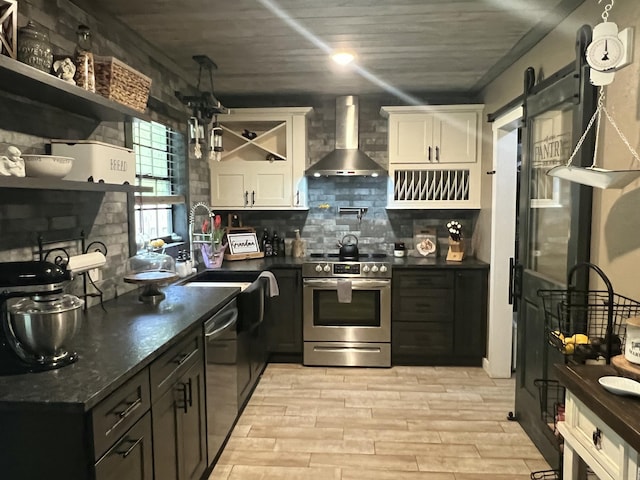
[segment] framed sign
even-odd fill
[[[257,238],[255,232],[250,233],[234,233],[236,234],[228,233],[227,236],[227,241],[230,255],[248,254],[260,252]]]

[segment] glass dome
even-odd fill
[[[145,272],[164,272],[175,273],[176,271],[174,258],[166,254],[152,251],[142,251],[127,260],[126,268],[125,270],[127,275]]]

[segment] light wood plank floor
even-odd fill
[[[394,367],[389,369],[305,367],[300,365],[269,364],[236,427],[209,480],[529,480],[530,472],[550,468],[517,422],[508,422],[505,417],[514,407],[514,381],[510,379],[490,379],[481,368],[437,367]]]

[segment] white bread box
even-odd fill
[[[135,185],[135,172],[136,164],[134,150],[101,142],[84,140],[67,140],[51,139],[51,154],[75,158],[70,173],[65,176],[65,180],[102,182],[113,184],[126,184]]]

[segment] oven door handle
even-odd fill
[[[360,288],[365,287],[370,289],[373,288],[381,288],[390,287],[391,281],[387,279],[386,280],[376,279],[356,279],[344,278],[344,280],[350,280],[352,284],[352,288]],[[304,279],[303,282],[304,286],[319,289],[336,289],[338,284],[338,278],[334,278],[330,279]]]

